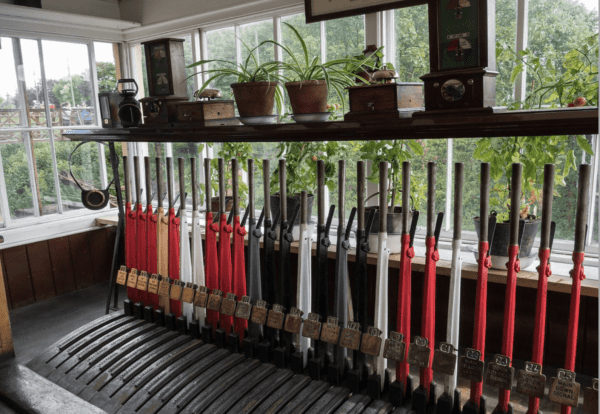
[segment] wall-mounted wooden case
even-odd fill
[[[350,112],[344,115],[344,121],[355,121],[409,117],[412,112],[417,108],[423,108],[423,83],[388,83],[349,87],[349,92]],[[415,108],[411,110],[405,110],[403,109]]]
[[[187,98],[187,92],[184,51],[183,48],[183,39],[164,38],[142,43],[145,52],[148,83],[148,97],[168,97]]]

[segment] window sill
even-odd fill
[[[572,284],[568,274],[573,266],[566,263],[552,263],[553,274],[548,279],[548,290],[557,292],[570,293]],[[581,283],[581,292],[582,296],[598,297],[598,266],[587,266],[587,278]],[[462,255],[463,261],[461,277],[465,279],[477,280],[477,265],[473,253],[463,250]],[[537,289],[538,275],[535,269],[537,262],[528,267],[534,271],[521,270],[518,274],[517,285]],[[451,269],[451,256],[452,252],[441,244],[440,249],[441,260],[437,263],[437,275],[449,276]],[[425,269],[424,246],[415,246],[415,255],[412,270],[423,273]],[[506,271],[490,269],[488,275],[488,282],[506,284]],[[112,215],[96,218],[97,225],[117,225],[117,216]],[[389,260],[389,268],[400,269],[400,254],[391,254]],[[333,245],[327,250],[329,259],[335,259],[336,255],[334,237],[330,237]],[[377,265],[377,254],[368,254],[368,265]],[[349,262],[355,262],[356,258],[354,246],[349,250]],[[293,242],[291,248],[292,253],[298,253],[298,242]],[[316,246],[313,242],[312,254],[316,256]],[[280,248],[277,241],[274,248]],[[203,234],[204,238],[204,227],[202,226]]]

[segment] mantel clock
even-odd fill
[[[421,78],[425,85],[425,105],[426,111],[418,114],[430,116],[437,112],[441,115],[451,114],[455,112],[493,112],[495,103],[495,78],[498,73],[495,66],[495,0],[429,0],[430,54],[430,73]]]

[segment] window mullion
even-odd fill
[[[517,0],[516,23],[516,52],[518,53],[526,49],[528,45],[528,30],[529,0]],[[522,72],[516,76],[514,93],[516,102],[523,102],[526,96],[526,66],[524,66]]]
[[[192,57],[193,62],[197,62],[197,61],[201,60],[201,43],[200,32],[197,30],[192,30],[191,35]],[[202,79],[202,74],[193,76],[194,86],[194,90],[198,90],[203,83],[204,83]],[[199,69],[201,73],[204,68],[200,67]]]
[[[42,83],[45,110],[47,121],[47,126],[50,128],[49,133],[49,139],[52,162],[53,174],[55,189],[55,194],[57,202],[57,208],[58,214],[63,214],[64,210],[61,191],[60,188],[60,181],[58,173],[56,150],[54,143],[54,132],[52,128],[52,120],[50,112],[50,107],[49,98],[46,79],[44,58],[41,39],[38,39],[38,50]]]
[[[591,158],[590,162],[592,166],[592,172],[589,191],[590,191],[590,201],[588,206],[589,210],[588,217],[588,231],[586,237],[586,245],[590,245],[593,239],[595,219],[596,197],[596,192],[598,184],[599,159],[598,148],[598,136],[594,135],[592,138],[592,145],[594,154]]]
[[[208,60],[208,48],[206,32],[202,29],[199,29],[199,36],[200,54],[201,60]],[[206,82],[209,78],[209,74],[205,73],[209,65],[205,64],[200,67],[202,72],[201,77],[202,83]]]
[[[240,38],[240,25],[236,24],[235,26],[234,24],[235,44],[236,60],[236,64],[238,65],[242,64],[242,54]]]
[[[327,51],[326,34],[326,30],[325,21],[321,21],[320,24],[320,42],[321,62],[323,63],[327,62]]]
[[[92,103],[95,122],[95,125],[99,127],[101,126],[100,117],[98,116],[99,100],[98,96],[99,88],[98,80],[97,67],[95,57],[95,50],[93,42],[88,42],[88,59],[90,67],[91,73],[91,79],[93,95]]]

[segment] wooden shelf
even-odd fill
[[[341,121],[306,124],[287,123],[256,126],[228,126],[186,127],[182,125],[166,125],[160,128],[146,127],[125,129],[73,130],[63,136],[75,141],[190,142],[270,142],[293,141],[318,141],[322,140],[337,141],[399,139],[507,137],[512,136],[571,135],[598,134],[598,107],[583,107],[528,111],[509,111],[486,114],[464,114],[448,117],[432,117],[422,116],[411,118],[350,122]]]

